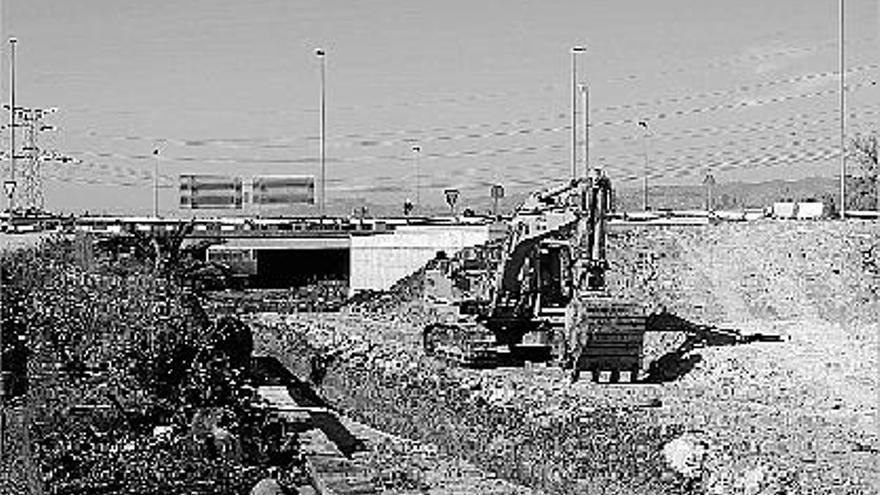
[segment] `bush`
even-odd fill
[[[168,267],[158,266],[150,260],[109,258],[93,267],[79,261],[73,243],[54,239],[37,248],[12,252],[3,261],[3,320],[5,369],[14,372],[17,393],[23,406],[24,430],[22,451],[32,451],[50,493],[243,493],[265,474],[260,466],[264,449],[258,445],[248,448],[245,458],[209,455],[190,434],[191,421],[201,408],[223,408],[230,415],[226,423],[215,425],[241,445],[254,444],[248,436],[266,419],[245,407],[249,398],[240,392],[247,379],[253,342],[248,327],[233,317],[222,318],[213,325],[192,288]],[[153,437],[153,426],[170,425],[170,435]],[[6,489],[0,476],[0,491]]]

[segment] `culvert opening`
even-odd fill
[[[285,249],[257,250],[257,274],[253,277],[251,287],[256,288],[277,289],[301,287],[323,281],[348,281],[350,272],[349,249],[315,249],[305,250]]]

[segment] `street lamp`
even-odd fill
[[[17,42],[17,38],[13,37],[9,39],[10,47],[10,180],[15,182],[15,126],[16,128],[15,119],[16,110],[15,101],[15,49]],[[14,208],[14,188],[12,188],[13,193],[9,195],[10,224],[12,212]]]
[[[160,152],[158,148],[153,150],[153,154],[155,157],[154,182],[154,215],[158,220],[159,214],[159,158]]]
[[[644,129],[643,139],[644,149],[644,184],[643,207],[644,211],[648,211],[649,207],[648,198],[648,175],[649,171],[648,158],[648,137],[650,132],[646,121],[639,121],[638,125]]]
[[[590,176],[589,145],[589,128],[590,124],[589,117],[589,88],[587,84],[581,84],[580,88],[582,95],[584,119],[584,158],[585,178]]]
[[[845,131],[846,122],[845,115],[845,75],[844,70],[845,66],[844,55],[845,57],[844,40],[844,0],[839,0],[838,8],[839,12],[839,84],[840,102],[839,101],[840,124],[840,218],[845,220],[846,200],[846,154]]]
[[[706,194],[706,206],[707,212],[710,216],[714,210],[713,199],[713,188],[716,184],[716,181],[711,171],[708,171],[704,179],[704,183],[707,189]]]
[[[572,155],[571,159],[572,175],[572,180],[575,180],[577,176],[576,168],[577,154],[577,149],[576,145],[577,139],[577,124],[576,117],[577,95],[577,55],[586,52],[586,48],[582,46],[575,46],[571,48],[572,87],[572,105],[571,109],[572,131]]]
[[[320,61],[320,154],[321,176],[321,194],[320,211],[321,217],[325,217],[326,197],[326,184],[325,161],[326,121],[325,86],[325,69],[326,63],[325,52],[322,48],[315,49],[315,54]]]
[[[420,171],[420,154],[421,150],[420,146],[412,146],[412,151],[415,155],[416,165],[416,207],[421,214],[420,201],[420,184],[421,180]]]

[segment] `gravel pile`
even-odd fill
[[[422,298],[424,291],[424,283],[425,269],[422,268],[393,284],[391,288],[386,291],[363,291],[346,300],[346,306],[349,311],[360,313],[374,313],[387,314]]]

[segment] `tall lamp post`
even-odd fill
[[[589,150],[590,152],[589,133],[590,122],[589,109],[589,88],[587,84],[581,84],[580,89],[582,96],[584,120],[584,161],[585,177],[590,177],[591,168],[590,165],[590,157]]]
[[[17,42],[17,38],[13,37],[9,39],[10,49],[10,181],[15,184],[15,171],[16,167],[15,144],[15,117],[16,113],[15,98],[15,49]],[[7,189],[9,195],[8,202],[10,217],[10,224],[11,226],[12,213],[14,209],[14,192],[15,188],[13,187]]]
[[[576,116],[577,98],[577,58],[578,54],[586,52],[586,48],[582,46],[575,46],[571,48],[572,94],[571,119],[572,132],[571,155],[572,180],[576,180],[577,176],[577,120]]]
[[[320,155],[321,177],[321,192],[320,211],[321,217],[325,217],[326,197],[326,184],[325,161],[326,123],[325,83],[326,58],[324,49],[319,48],[315,50],[315,54],[318,58],[320,62]]]
[[[711,171],[708,171],[704,179],[704,183],[706,186],[706,207],[707,211],[710,216],[714,210],[713,193],[713,189],[716,184],[715,178]]]
[[[840,120],[840,218],[845,220],[846,198],[846,154],[845,131],[846,120],[845,113],[845,75],[844,70],[845,64],[844,57],[845,53],[844,42],[844,0],[839,0],[838,6],[839,8],[839,86],[840,100],[839,104]]]
[[[421,213],[420,200],[421,178],[420,169],[420,158],[421,146],[412,146],[412,151],[415,155],[416,167],[416,208],[419,213]]]
[[[154,196],[153,201],[154,211],[154,215],[158,220],[159,214],[159,160],[160,150],[157,148],[153,150],[153,154],[155,158],[154,169]]]
[[[649,129],[646,121],[639,121],[638,125],[644,129],[643,139],[644,161],[644,179],[643,202],[643,210],[648,211],[649,207],[648,196],[648,176],[649,172],[648,151],[648,143]]]

